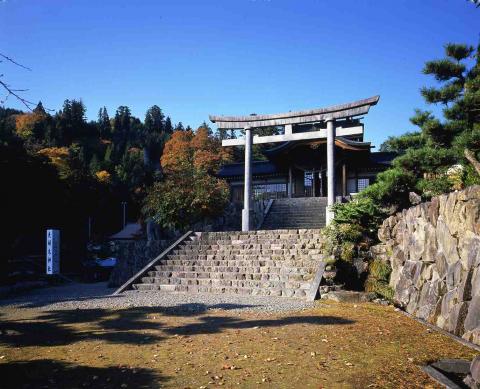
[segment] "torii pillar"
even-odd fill
[[[330,207],[335,203],[335,121],[331,119],[327,121],[327,201],[326,220],[326,224],[329,225],[333,218],[334,214]]]
[[[246,126],[245,131],[245,161],[244,165],[245,169],[244,174],[244,207],[242,211],[242,231],[249,231],[251,226],[250,221],[250,207],[252,196],[252,132],[252,128]]]

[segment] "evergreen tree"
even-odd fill
[[[97,123],[99,132],[101,137],[104,139],[111,139],[111,127],[110,120],[106,107],[104,107],[99,110]]]
[[[165,120],[165,133],[168,134],[172,134],[173,132],[173,126],[171,120],[169,116],[167,116]]]
[[[102,169],[101,168],[98,158],[96,154],[94,154],[90,161],[89,165],[89,169],[92,174],[94,174]]]
[[[155,170],[160,170],[160,158],[164,145],[170,134],[171,123],[169,119],[168,130],[165,117],[160,108],[156,104],[147,110],[144,122],[144,130],[141,142],[143,149],[144,162],[146,166],[150,167]]]
[[[60,137],[59,143],[62,145],[69,146],[75,140],[84,135],[86,128],[86,119],[85,115],[86,111],[84,104],[81,100],[72,100],[66,99],[61,110],[56,116],[56,122],[57,126],[56,132],[58,137]]]
[[[126,150],[127,146],[127,141],[130,135],[131,121],[131,114],[130,109],[126,106],[120,106],[117,110],[114,119],[113,131],[112,135],[112,139],[114,146],[112,157],[112,161],[115,163],[119,163]]]
[[[45,110],[41,101],[40,100],[36,107],[33,111],[33,113],[46,116],[47,114]]]
[[[144,122],[145,130],[149,133],[160,133],[164,132],[165,128],[165,117],[161,109],[156,105],[154,105],[148,109],[146,113]]]
[[[174,131],[185,131],[185,129],[182,122],[181,121],[174,127]]]

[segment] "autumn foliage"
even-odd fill
[[[155,184],[149,192],[145,203],[144,212],[158,223],[165,227],[182,228],[204,218],[217,216],[221,214],[228,200],[228,184],[214,176],[222,164],[230,160],[230,154],[222,148],[219,140],[211,135],[207,128],[201,127],[194,133],[190,131],[180,131],[174,132],[170,140],[166,143],[161,160],[161,164],[166,180]]]
[[[45,119],[45,115],[41,113],[37,112],[31,112],[33,113],[28,113],[17,115],[15,119],[16,132],[19,137],[23,139],[27,139],[35,135],[42,123]]]
[[[111,180],[111,175],[109,172],[105,170],[103,170],[96,172],[95,175],[98,181],[102,183],[109,183]]]
[[[69,147],[49,147],[38,150],[38,154],[47,157],[53,165],[57,168],[59,173],[61,177],[68,175],[69,165],[68,161],[69,153]]]

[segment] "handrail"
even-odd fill
[[[127,289],[134,282],[147,271],[159,261],[167,255],[175,248],[192,234],[192,231],[188,231],[160,254],[146,265],[139,271],[133,276],[118,288],[112,295],[117,295]]]
[[[326,263],[324,262],[320,262],[319,266],[317,269],[314,279],[313,279],[309,290],[307,293],[306,297],[307,301],[314,301],[316,298],[318,294],[320,284],[326,267]]]

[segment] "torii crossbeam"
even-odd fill
[[[317,139],[327,139],[327,195],[329,208],[335,201],[335,171],[334,167],[335,153],[334,147],[335,143],[335,136],[346,136],[363,135],[363,125],[349,126],[336,125],[336,121],[344,119],[351,119],[368,113],[371,106],[376,105],[381,97],[376,96],[349,103],[323,108],[301,111],[284,113],[263,115],[233,116],[224,116],[210,115],[209,119],[220,129],[245,129],[245,138],[222,140],[222,146],[245,146],[244,207],[242,213],[242,231],[247,231],[251,229],[250,220],[250,211],[252,192],[252,144],[271,143]],[[284,126],[284,134],[268,136],[252,136],[252,131],[259,127]],[[326,128],[305,132],[293,132],[293,125],[312,125],[326,122]],[[327,224],[332,220],[333,214],[331,210],[327,208]]]

